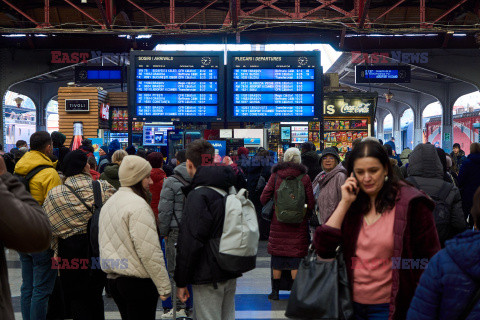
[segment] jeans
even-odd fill
[[[171,229],[165,242],[166,262],[167,270],[170,277],[170,280],[172,284],[172,292],[176,292],[176,290],[173,290],[175,266],[176,266],[176,244],[178,240],[179,233],[179,229]],[[184,304],[181,300],[177,298],[177,305],[176,309],[178,310],[182,309],[191,308],[193,303],[192,298],[193,294],[192,293],[192,289],[190,285],[188,285],[188,289],[191,297]],[[176,296],[176,294],[172,294],[172,298]]]
[[[108,279],[111,292],[113,298],[118,307],[122,320],[155,320],[157,304],[159,295],[156,287],[151,279],[145,279],[130,277],[120,277],[116,279]]]
[[[26,254],[24,253],[19,253],[22,273],[21,298],[21,309],[23,320],[42,320],[46,319],[48,303],[49,298],[54,288],[57,271],[52,268],[52,264],[53,250],[50,249],[39,253]]]
[[[194,297],[193,301],[194,307],[194,320],[235,320],[235,303],[236,279],[232,279],[226,281],[217,283],[219,289],[215,289],[212,283],[201,285],[192,285]]]
[[[389,303],[381,304],[372,304],[374,305],[361,304],[354,302],[354,306],[355,320],[388,320],[389,312]]]

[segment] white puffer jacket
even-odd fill
[[[107,273],[140,278],[151,278],[156,286],[160,295],[167,295],[172,291],[159,240],[154,214],[147,202],[135,193],[128,187],[121,187],[105,204],[102,208],[99,223],[99,241],[101,264],[102,270]]]

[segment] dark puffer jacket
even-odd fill
[[[310,178],[312,182],[316,177],[322,170],[320,163],[320,156],[315,152],[317,151],[308,151],[301,154],[301,158],[302,164],[306,166],[308,170],[307,174]]]
[[[409,160],[407,181],[411,182],[426,193],[431,196],[438,195],[443,185],[449,185],[451,188],[450,192],[445,200],[450,209],[450,231],[449,236],[445,239],[439,239],[443,247],[444,241],[466,230],[466,223],[463,215],[461,198],[459,190],[454,185],[443,180],[444,174],[441,162],[435,147],[430,144],[419,144],[410,155]]]
[[[456,170],[457,175],[463,164],[463,163],[467,158],[464,151],[460,149],[458,154],[457,155],[452,151],[450,154],[452,160]]]
[[[225,206],[224,197],[216,191],[209,188],[195,188],[203,186],[210,186],[222,189],[228,192],[229,188],[233,186],[235,177],[232,168],[228,166],[200,166],[197,170],[191,184],[187,187],[182,188],[187,197],[180,226],[178,242],[175,274],[174,278],[179,288],[186,287],[187,284],[199,285],[225,281],[239,277],[242,274],[236,274],[221,270],[214,258],[208,242],[212,239],[219,238],[222,234],[225,215]]]
[[[184,206],[185,196],[181,188],[183,185],[177,178],[170,176],[164,181],[160,196],[160,202],[158,208],[159,215],[158,218],[158,228],[160,236],[168,236],[171,229],[178,229],[177,219],[181,222]],[[174,175],[177,175],[183,178],[187,183],[191,183],[192,179],[187,172],[186,163],[185,161],[174,168]]]
[[[271,223],[270,235],[268,245],[268,253],[275,256],[294,257],[305,257],[308,251],[309,239],[307,226],[307,222],[309,214],[307,213],[302,223],[298,224],[289,224],[279,222],[276,218],[276,214],[274,214]],[[302,174],[306,174],[302,179],[305,191],[307,208],[309,213],[314,209],[315,201],[311,181],[307,174],[307,168],[303,165],[290,162],[285,162],[275,165],[272,169],[272,174],[260,198],[264,206],[274,195],[285,178],[292,176],[297,177]],[[277,178],[275,185],[275,176]]]
[[[460,315],[474,296],[480,282],[480,232],[471,231],[467,231],[446,242],[446,248],[442,250],[431,259],[426,270],[421,278],[408,312],[407,320],[442,320],[459,319]],[[480,303],[477,303],[466,320],[471,320],[480,319]]]
[[[480,154],[470,154],[464,162],[462,166],[458,177],[458,181],[461,191],[463,203],[463,207],[465,218],[469,214],[473,204],[473,196],[479,186],[480,188]]]

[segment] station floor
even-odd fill
[[[270,275],[270,257],[266,251],[267,242],[260,242],[259,251],[257,261],[257,268],[243,275],[237,282],[236,301],[236,319],[243,320],[269,319],[273,320],[282,319],[287,319],[284,315],[287,303],[288,295],[287,291],[280,291],[280,300],[271,302],[267,299],[267,295],[271,292]],[[21,271],[19,258],[17,252],[7,249],[6,254],[12,298],[16,320],[22,320],[20,309],[20,299]],[[106,319],[120,320],[121,318],[116,305],[113,300],[104,296]],[[156,319],[160,319],[163,312],[160,300],[157,307],[157,315]]]

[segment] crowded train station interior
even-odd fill
[[[364,320],[480,319],[480,153],[480,0],[407,0],[0,0],[0,93],[2,98],[0,124],[0,277],[0,320],[115,320],[194,319],[198,320],[315,319]]]

